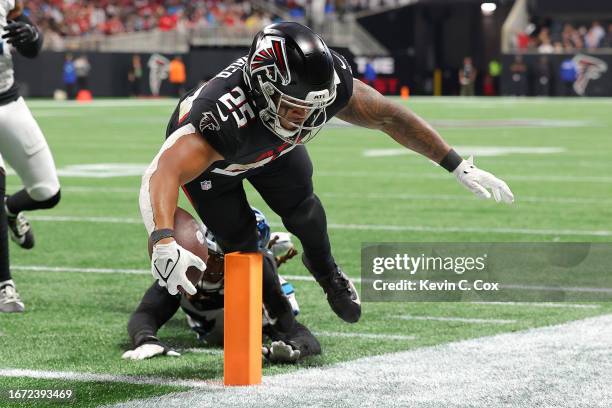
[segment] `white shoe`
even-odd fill
[[[21,300],[14,286],[10,284],[3,287],[0,291],[0,312],[9,313],[20,313],[24,312],[25,308],[24,304]]]

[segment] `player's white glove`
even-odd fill
[[[463,160],[453,172],[458,181],[477,196],[484,199],[490,198],[491,194],[488,190],[490,189],[496,202],[502,201],[507,203],[511,203],[515,200],[513,194],[506,183],[490,173],[483,170],[479,169],[474,165],[472,155],[467,160]]]
[[[301,354],[300,350],[294,349],[291,345],[287,344],[282,341],[275,341],[269,346],[262,346],[262,350],[263,356],[272,362],[277,363],[295,363],[299,358]]]
[[[294,247],[291,238],[291,234],[286,232],[274,232],[270,234],[269,248],[273,254],[278,257],[286,255],[288,251]]]
[[[160,286],[167,288],[169,294],[174,295],[178,294],[178,286],[181,286],[189,295],[194,295],[198,292],[195,287],[186,276],[186,272],[189,267],[193,266],[202,271],[206,270],[206,265],[202,259],[180,246],[175,240],[167,244],[156,244],[153,249],[151,264],[152,273]]]
[[[181,355],[179,353],[167,347],[160,343],[147,343],[138,347],[133,350],[129,350],[125,352],[122,356],[123,359],[138,360],[142,360],[154,357],[159,355],[163,355],[175,357],[179,357]]]

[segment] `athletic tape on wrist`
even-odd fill
[[[174,238],[174,230],[172,229],[160,229],[152,232],[150,236],[150,240],[152,244],[153,245],[154,245],[159,241],[166,238]]]
[[[439,165],[444,168],[449,172],[453,172],[459,165],[464,159],[452,148],[447,154],[441,161]]]

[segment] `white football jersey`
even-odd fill
[[[1,38],[0,39],[0,93],[7,91],[13,85],[14,81],[13,64],[10,46],[6,41]],[[11,10],[13,10],[15,6],[15,0],[0,0],[0,37],[4,33],[4,28],[7,24],[7,17]]]

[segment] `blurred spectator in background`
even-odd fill
[[[500,84],[502,69],[502,64],[497,60],[495,59],[490,61],[489,66],[489,74],[492,80],[493,90],[493,94],[495,95],[499,94]]]
[[[573,87],[574,83],[577,78],[577,68],[575,63],[571,57],[561,62],[560,71],[560,79],[563,85],[564,96],[570,96],[575,95]]]
[[[543,55],[539,59],[538,63],[536,67],[535,90],[535,94],[539,96],[550,96],[551,92],[551,82],[552,74],[549,60],[547,56]]]
[[[464,57],[463,66],[459,71],[460,95],[463,96],[474,96],[475,81],[477,76],[477,71],[473,65],[471,57]]]
[[[63,67],[63,80],[66,92],[68,99],[74,99],[76,92],[76,86],[77,78],[73,58],[71,54],[67,54],[65,57],[65,61]]]
[[[91,66],[86,56],[81,54],[74,62],[74,68],[76,73],[77,81],[77,87],[78,91],[84,90],[88,90],[88,78],[91,68]]]
[[[517,54],[514,61],[511,65],[510,68],[512,83],[512,88],[510,94],[517,96],[523,96],[527,95],[528,82],[527,75],[528,66],[524,63],[522,55]]]
[[[176,55],[169,65],[169,81],[172,85],[175,95],[180,97],[184,93],[185,89],[184,89],[186,81],[186,69],[185,65],[182,60],[181,56]]]
[[[594,21],[591,27],[587,33],[585,39],[586,47],[590,49],[594,49],[599,47],[602,41],[606,36],[606,32],[598,21]]]
[[[538,36],[540,43],[538,47],[538,52],[542,53],[549,54],[554,52],[554,48],[550,37],[550,32],[548,28],[544,27],[540,32],[539,36]]]
[[[141,96],[141,85],[143,73],[142,65],[140,56],[135,53],[132,57],[131,66],[128,72],[128,79],[130,91],[130,96]]]
[[[607,36],[606,34],[606,36],[602,42],[602,47],[607,47],[612,48],[612,24],[611,22],[608,26]]]
[[[373,65],[371,60],[369,60],[366,64],[364,70],[364,82],[371,86],[373,86],[374,82],[377,78],[377,74],[376,70]]]

